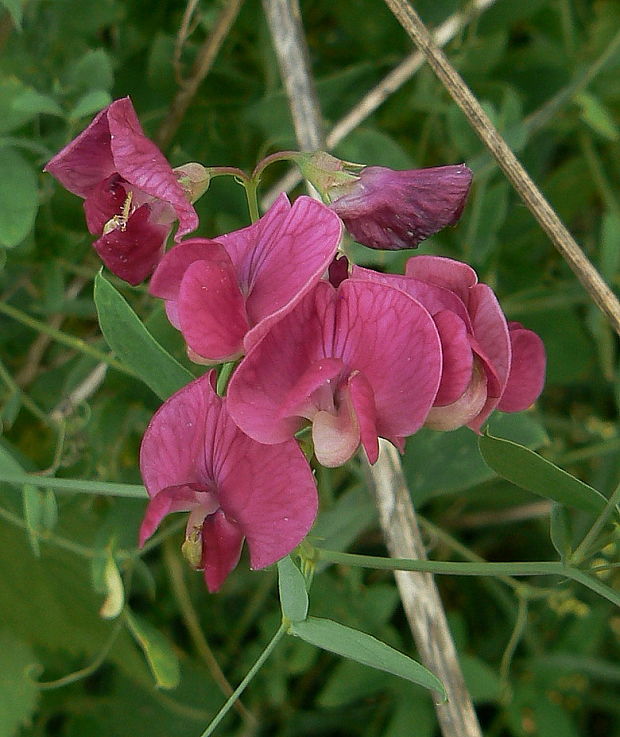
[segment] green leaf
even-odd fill
[[[12,102],[12,109],[19,113],[25,113],[31,116],[43,113],[59,116],[63,116],[63,111],[55,99],[48,95],[42,94],[31,88],[26,88],[23,92],[15,97]]]
[[[122,362],[134,371],[161,399],[165,399],[182,387],[194,379],[193,375],[183,367],[157,343],[120,293],[100,273],[95,277],[94,297],[102,332],[108,344]]]
[[[309,602],[304,577],[289,555],[278,561],[278,582],[280,599],[283,616],[292,622],[297,622],[305,620],[307,616]]]
[[[554,504],[552,508],[550,519],[550,537],[553,545],[560,557],[564,562],[571,553],[571,543],[572,539],[570,521],[567,509],[563,506],[559,504]]]
[[[350,628],[331,620],[309,617],[305,621],[293,623],[289,632],[311,644],[334,653],[380,670],[393,674],[441,694],[444,699],[446,698],[445,690],[440,680],[426,668],[407,656],[368,634]]]
[[[22,242],[32,228],[38,208],[38,191],[36,177],[32,168],[19,153],[9,148],[1,148],[0,153],[0,171],[4,173],[0,179],[0,246],[11,248]]]
[[[27,532],[31,548],[36,557],[40,557],[39,536],[43,514],[41,493],[38,489],[30,484],[23,485],[23,509]]]
[[[585,122],[597,133],[608,140],[615,141],[619,138],[620,133],[614,121],[613,117],[603,104],[589,92],[584,91],[575,96],[575,100],[581,109],[581,118]]]
[[[111,59],[104,49],[101,48],[87,51],[84,55],[72,64],[67,75],[67,83],[73,89],[85,92],[94,92],[99,94],[112,88],[114,81],[114,77]]]
[[[178,659],[171,645],[161,632],[155,628],[149,623],[126,609],[125,615],[129,629],[143,651],[156,682],[157,688],[170,689],[176,688],[180,680],[180,669]]]
[[[598,514],[604,509],[607,500],[601,493],[540,456],[536,453],[514,442],[497,438],[487,434],[480,437],[478,441],[480,450],[485,461],[496,473],[519,487],[562,504],[594,514]]]
[[[0,737],[13,737],[17,734],[20,727],[29,723],[37,704],[39,694],[39,690],[34,680],[33,667],[38,665],[34,654],[29,645],[16,638],[8,631],[0,631],[0,651],[2,655],[2,668],[0,668]]]

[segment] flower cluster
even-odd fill
[[[404,275],[385,274],[351,264],[338,251],[345,228],[360,242],[373,248],[411,248],[428,235],[456,222],[463,208],[472,174],[464,165],[400,172],[369,166],[352,175],[324,153],[305,160],[306,174],[325,195],[326,205],[302,195],[292,203],[282,194],[267,212],[248,227],[210,239],[182,239],[198,223],[181,182],[154,145],[144,137],[128,99],[117,101],[97,116],[89,128],[49,163],[47,169],[84,199],[89,230],[101,234],[95,245],[108,267],[133,284],[153,272],[149,292],[164,300],[168,318],[184,337],[190,358],[201,364],[237,362],[225,398],[215,392],[216,372],[211,370],[170,397],[153,417],[142,442],[140,465],[150,501],[139,535],[143,544],[169,512],[189,511],[184,554],[193,566],[203,571],[208,590],[217,591],[238,561],[245,538],[253,569],[268,566],[292,550],[311,529],[318,506],[313,473],[296,440],[298,432],[309,430],[316,462],[332,468],[346,463],[361,446],[371,464],[377,460],[381,437],[403,450],[405,439],[423,426],[447,431],[466,425],[478,432],[494,408],[517,412],[533,403],[542,389],[546,357],[539,337],[518,323],[508,323],[492,291],[467,264],[441,257],[422,255],[409,258]],[[180,221],[173,248],[164,254],[163,245],[174,217]]]

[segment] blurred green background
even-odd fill
[[[45,163],[113,99],[130,94],[147,134],[157,140],[178,91],[227,4],[221,0],[198,3],[182,45],[177,39],[186,5],[179,0],[0,0],[0,398],[0,472],[24,469],[67,478],[140,483],[137,456],[141,435],[159,400],[145,385],[84,353],[84,343],[105,353],[92,296],[92,281],[100,266],[85,227],[81,202],[41,171]],[[207,595],[200,576],[186,569],[178,553],[183,533],[173,519],[159,543],[142,554],[135,550],[144,502],[105,496],[45,492],[2,484],[0,502],[0,737],[198,737],[225,698],[213,675],[214,658],[234,685],[243,677],[280,621],[274,571],[249,572],[246,557],[218,595]],[[332,151],[348,160],[404,168],[466,161],[476,172],[470,200],[460,225],[426,241],[419,251],[466,259],[497,292],[509,319],[518,320],[544,337],[549,359],[547,387],[536,407],[521,416],[495,416],[491,431],[530,446],[607,495],[617,486],[619,460],[617,339],[428,68],[423,67]],[[446,47],[449,56],[586,252],[615,290],[620,286],[620,3],[616,0],[499,0],[470,21]],[[481,723],[487,737],[609,737],[620,732],[620,618],[611,604],[572,584],[542,579],[518,587],[487,579],[444,577],[438,582]],[[444,435],[424,430],[408,442],[404,463],[415,503],[423,516],[430,557],[438,559],[549,560],[557,557],[549,535],[550,504],[495,477],[481,460],[473,432],[462,430]],[[438,734],[431,697],[424,690],[286,638],[242,699],[257,721],[255,735],[355,737],[431,737]],[[296,147],[292,125],[260,2],[246,1],[165,152],[174,166],[189,161],[251,169],[268,152]],[[301,5],[322,111],[328,130],[411,51],[410,41],[380,0],[302,0]],[[310,610],[364,630],[416,656],[391,574],[332,567],[315,577]],[[329,548],[384,554],[372,502],[357,467],[320,472],[321,516],[314,533]],[[198,204],[201,235],[211,236],[248,224],[243,192],[233,181],[219,177]],[[183,362],[183,344],[145,287],[134,288],[112,279],[159,340]],[[424,0],[413,3],[429,25],[436,26],[468,4],[457,0]],[[358,248],[357,262],[398,272],[410,252],[385,254]],[[120,571],[133,619],[101,617],[116,606]],[[217,734],[250,735],[252,726],[232,711]],[[600,563],[617,561],[618,534],[601,539]],[[577,540],[591,520],[571,511],[567,524]],[[139,642],[159,660],[159,676],[169,688],[158,687]],[[86,668],[86,672],[39,690],[34,680],[52,682]],[[264,182],[269,187],[286,169],[279,164]],[[601,574],[610,586],[619,581],[613,570]]]

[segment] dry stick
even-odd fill
[[[177,83],[180,87],[184,84],[181,67],[181,57],[184,45],[190,34],[190,25],[199,0],[188,0],[178,32],[176,38],[173,56],[173,67]]]
[[[342,140],[377,109],[421,68],[425,60],[422,52],[416,51],[408,56],[392,70],[345,115],[334,126],[327,134],[325,144],[327,150],[331,150]],[[456,12],[444,21],[434,32],[434,38],[437,45],[443,46],[451,40],[475,17],[497,1],[495,0],[474,0],[466,9]],[[301,181],[301,176],[297,168],[291,170],[267,191],[262,200],[263,207],[271,205],[281,191],[289,191]]]
[[[406,0],[384,0],[404,29],[420,50],[453,99],[465,115],[477,134],[492,154],[527,206],[597,305],[607,316],[616,332],[620,334],[620,302],[585,255],[499,133],[475,97],[441,50],[437,47],[424,23]]]
[[[190,104],[197,92],[200,85],[208,73],[226,37],[240,10],[243,0],[231,0],[223,9],[211,33],[200,48],[193,66],[191,76],[183,82],[156,136],[156,140],[161,148],[166,148],[176,133]]]
[[[433,578],[429,575],[402,571],[394,573],[412,633],[425,664],[442,680],[450,701],[436,706],[438,718],[444,737],[481,737],[472,702],[466,689],[445,615]],[[288,49],[286,54],[278,54],[281,74],[285,83],[300,145],[304,148],[313,147],[321,143],[318,111],[306,118],[296,118],[295,110],[307,109],[310,100],[316,100],[314,93],[306,100],[299,99],[314,87],[305,52],[294,53],[291,44],[306,45],[296,0],[263,0],[275,48]],[[392,556],[411,558],[424,558],[424,548],[415,518],[415,514],[404,478],[397,451],[387,442],[381,441],[379,460],[369,470],[369,478],[377,499],[382,529]],[[296,88],[294,82],[302,77],[304,82]]]
[[[314,82],[309,72],[310,66],[303,30],[298,0],[263,0],[263,6],[272,35],[275,49],[287,94],[297,140],[303,151],[315,151],[323,146],[323,129]]]

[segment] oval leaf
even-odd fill
[[[306,619],[308,610],[308,596],[303,575],[289,556],[286,556],[278,562],[278,581],[281,606],[283,616],[291,622],[299,622]]]
[[[180,669],[178,659],[171,645],[164,635],[150,624],[127,609],[125,615],[129,629],[143,651],[156,682],[157,688],[170,689],[176,688],[180,680]]]
[[[479,437],[480,451],[485,461],[496,473],[519,487],[562,504],[597,515],[605,508],[607,500],[601,493],[553,464],[534,452],[516,443],[488,435]]]
[[[19,153],[9,148],[1,148],[0,153],[0,171],[4,173],[0,180],[0,245],[8,248],[15,246],[25,239],[31,230],[38,208],[38,193],[36,176],[32,168]]]
[[[97,309],[101,330],[108,344],[120,360],[131,369],[163,400],[196,378],[180,364],[155,340],[123,297],[100,273],[95,277],[94,298]]]
[[[290,633],[313,645],[372,667],[395,675],[432,690],[439,692],[445,701],[446,694],[443,684],[435,675],[419,663],[370,635],[345,626],[331,620],[309,617],[305,621],[292,623]]]

